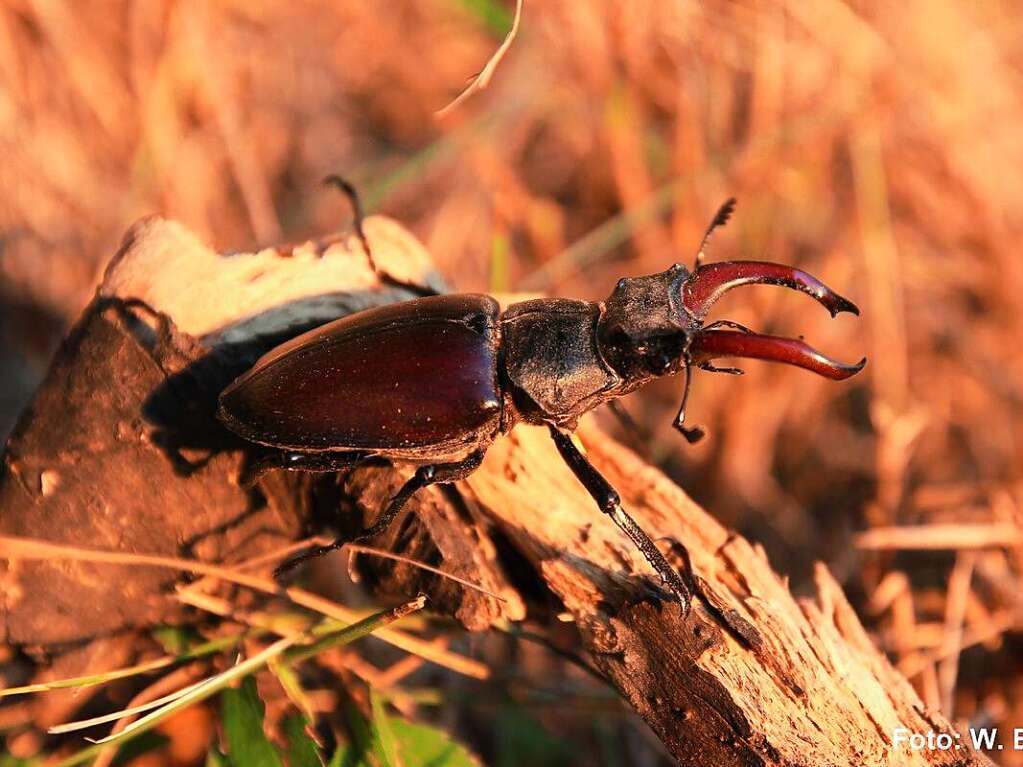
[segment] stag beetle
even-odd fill
[[[735,368],[715,368],[711,361],[723,357],[753,358],[795,365],[839,381],[859,372],[867,360],[849,366],[829,359],[799,340],[763,335],[725,319],[704,324],[710,307],[729,290],[747,284],[779,285],[809,294],[834,316],[841,312],[859,313],[857,307],[802,270],[764,261],[700,263],[712,232],[727,221],[736,202],[732,198],[722,206],[704,234],[693,271],[677,263],[659,274],[620,279],[606,302],[545,298],[514,303],[502,312],[494,298],[480,294],[433,295],[361,311],[309,331],[271,350],[220,394],[218,415],[228,428],[246,440],[273,448],[259,463],[258,472],[276,468],[334,473],[374,457],[419,467],[358,540],[384,532],[411,496],[426,486],[464,479],[479,466],[490,443],[520,422],[546,426],[562,458],[603,511],[632,540],[688,613],[694,588],[687,555],[680,573],[622,507],[618,493],[576,446],[569,435],[581,415],[662,376],[686,373],[682,401],[673,425],[693,442],[701,432],[682,425],[693,367],[736,374]],[[356,230],[365,245],[358,199],[346,181],[329,179],[349,195],[356,213]],[[344,545],[339,540],[297,556],[277,571]]]

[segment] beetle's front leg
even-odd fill
[[[433,484],[454,482],[471,474],[481,463],[485,452],[482,448],[475,451],[460,462],[441,464],[432,464],[419,467],[411,478],[405,482],[371,526],[352,537],[336,539],[329,544],[312,548],[287,560],[277,567],[274,572],[276,578],[304,561],[321,556],[341,548],[347,543],[351,543],[372,538],[386,531],[397,517],[411,497],[420,490]]]
[[[678,599],[684,615],[688,615],[691,607],[693,589],[692,585],[693,579],[688,556],[682,557],[685,567],[682,573],[671,566],[650,538],[623,508],[619,494],[579,450],[572,441],[571,437],[551,424],[549,430],[561,456],[598,505],[632,541]]]

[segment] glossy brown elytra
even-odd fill
[[[600,507],[630,537],[688,613],[693,590],[691,572],[676,570],[622,506],[617,493],[576,447],[569,436],[581,415],[662,376],[685,373],[684,393],[675,426],[692,441],[700,432],[683,426],[685,402],[694,368],[735,373],[735,368],[715,368],[711,361],[723,357],[752,358],[793,364],[837,381],[850,377],[866,364],[847,365],[830,360],[801,341],[759,334],[729,321],[704,322],[711,307],[727,290],[746,284],[780,285],[811,295],[831,313],[858,312],[856,306],[808,274],[792,267],[754,260],[699,265],[709,234],[728,219],[735,202],[729,199],[707,229],[694,270],[677,264],[658,274],[621,279],[604,303],[552,298],[517,302],[502,312],[492,297],[473,294],[429,296],[356,313],[307,332],[270,351],[220,395],[219,415],[225,425],[245,439],[274,449],[259,465],[259,471],[277,468],[310,471],[340,471],[372,458],[411,463],[419,467],[361,538],[382,533],[414,493],[430,484],[456,481],[477,469],[490,443],[520,422],[547,426],[560,454]],[[342,540],[302,554],[284,567],[343,545]]]

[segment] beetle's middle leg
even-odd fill
[[[599,506],[632,541],[678,599],[684,615],[688,615],[691,606],[693,589],[691,585],[693,581],[688,555],[682,558],[686,566],[683,574],[671,566],[650,538],[622,507],[619,494],[579,450],[572,441],[570,436],[551,424],[549,430],[563,459]]]
[[[391,500],[386,508],[372,524],[347,542],[355,542],[372,538],[384,532],[393,522],[409,499],[418,491],[430,485],[448,483],[465,478],[478,468],[486,451],[481,449],[475,451],[460,462],[428,465],[420,467]]]
[[[274,575],[278,576],[290,570],[303,561],[324,555],[345,545],[374,537],[384,532],[393,522],[413,495],[429,485],[453,482],[464,478],[473,472],[481,463],[485,452],[482,448],[475,451],[461,461],[452,463],[424,465],[418,468],[413,476],[404,483],[372,525],[353,536],[336,539],[329,544],[310,549],[287,560],[275,569]]]

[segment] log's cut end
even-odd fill
[[[827,568],[817,568],[817,598],[797,601],[760,550],[720,525],[662,474],[583,419],[579,434],[588,456],[618,489],[629,512],[670,555],[673,539],[688,547],[702,592],[688,620],[660,589],[648,565],[563,466],[545,429],[521,426],[493,444],[481,468],[453,488],[431,488],[412,501],[409,523],[373,542],[478,583],[495,598],[401,565],[366,563],[381,591],[430,594],[431,604],[476,630],[504,620],[571,620],[579,628],[580,654],[626,698],[681,763],[695,765],[989,765],[966,747],[952,752],[895,750],[896,730],[953,732],[949,721],[926,710],[912,688],[873,645]],[[7,447],[0,483],[0,533],[110,550],[191,556],[214,562],[251,558],[298,536],[312,510],[311,478],[273,474],[261,480],[261,494],[245,491],[236,482],[247,447],[215,421],[218,391],[271,345],[312,325],[380,303],[406,299],[439,284],[425,249],[399,223],[373,216],[364,222],[372,253],[353,234],[250,254],[218,255],[179,224],[153,217],[137,223],[109,267],[96,298],[74,328]],[[0,623],[5,641],[26,645],[49,645],[108,637],[116,632],[183,617],[168,593],[175,577],[166,571],[86,563],[14,560],[3,563]],[[342,487],[350,506],[368,522],[401,480],[399,471],[368,467],[351,472]],[[103,670],[92,658],[64,675]]]

